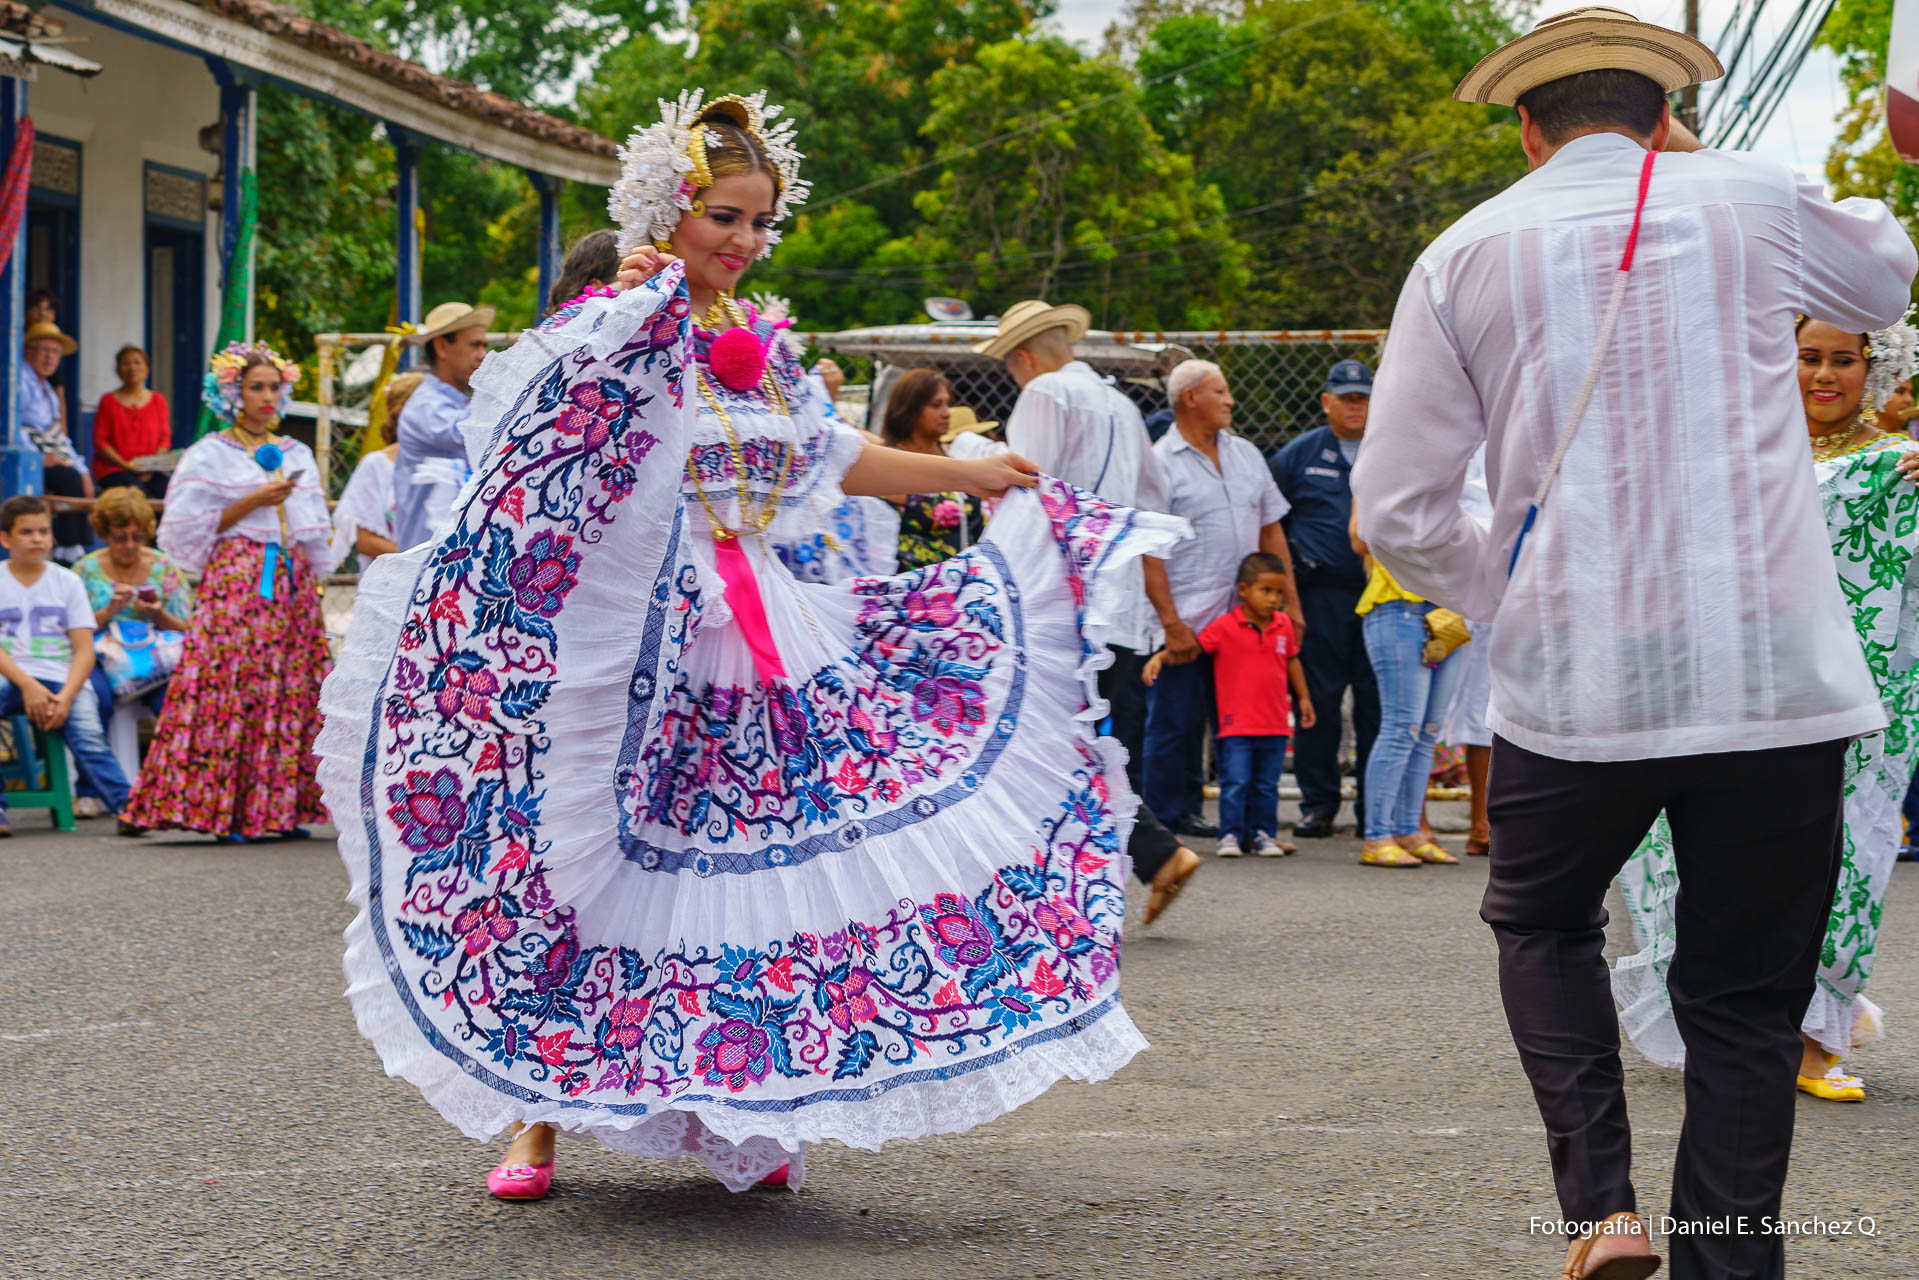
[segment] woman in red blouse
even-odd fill
[[[169,476],[162,472],[134,470],[133,461],[166,450],[172,446],[168,402],[160,393],[146,386],[150,363],[143,348],[127,344],[116,355],[116,371],[123,385],[102,397],[93,424],[93,472],[100,490],[119,485],[136,485],[151,498],[163,498]]]

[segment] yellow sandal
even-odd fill
[[[1406,850],[1423,863],[1446,865],[1458,865],[1460,860],[1435,842],[1427,841]]]
[[[1420,859],[1402,848],[1391,839],[1369,842],[1364,846],[1359,860],[1362,865],[1393,868],[1412,867],[1423,865]]]

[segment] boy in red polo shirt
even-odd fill
[[[1220,781],[1220,838],[1215,856],[1236,858],[1248,844],[1260,856],[1279,856],[1292,850],[1273,837],[1278,825],[1277,792],[1293,721],[1288,686],[1297,694],[1300,728],[1310,728],[1317,722],[1298,655],[1298,641],[1285,610],[1290,585],[1280,559],[1263,552],[1245,556],[1237,572],[1237,592],[1242,604],[1202,629],[1197,638],[1202,649],[1213,656],[1218,712],[1217,752]],[[1149,660],[1142,677],[1150,687],[1168,659],[1164,649]]]

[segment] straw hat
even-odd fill
[[[949,429],[941,436],[942,443],[950,443],[961,435],[971,433],[983,433],[997,428],[1000,424],[997,420],[979,421],[974,410],[966,406],[958,406],[951,409],[949,417]]]
[[[1622,9],[1587,5],[1539,20],[1533,30],[1488,54],[1462,79],[1453,96],[1460,101],[1514,106],[1519,97],[1541,84],[1586,71],[1609,69],[1634,71],[1655,81],[1666,93],[1724,76],[1724,68],[1708,46],[1693,37],[1640,20]]]
[[[59,342],[63,356],[71,356],[77,351],[77,342],[58,328],[57,323],[49,321],[40,321],[28,327],[23,336],[23,347],[39,340],[54,340]]]
[[[1082,307],[1070,304],[1052,306],[1041,300],[1026,300],[1014,304],[998,319],[995,336],[972,346],[974,352],[994,358],[1002,358],[1035,336],[1052,328],[1066,327],[1070,341],[1077,342],[1090,327],[1090,313]]]
[[[474,327],[490,329],[498,310],[492,306],[472,307],[462,302],[447,302],[434,307],[421,323],[420,331],[412,340],[420,345],[432,338]]]

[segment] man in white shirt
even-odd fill
[[[0,715],[25,714],[36,728],[61,732],[85,780],[90,781],[108,808],[117,813],[127,799],[129,784],[108,743],[101,708],[88,680],[94,665],[93,636],[95,617],[84,585],[75,573],[48,560],[54,544],[48,507],[41,498],[21,494],[0,503],[0,543],[10,555],[0,576]],[[0,836],[10,836],[4,791],[0,789]]]
[[[394,463],[395,541],[403,551],[425,540],[449,511],[470,471],[461,426],[469,406],[472,380],[487,352],[486,334],[497,312],[491,306],[472,308],[463,303],[448,302],[434,308],[424,320],[419,341],[424,347],[428,369],[401,412],[397,427],[399,450]]]
[[[1138,408],[1114,383],[1074,356],[1073,345],[1086,331],[1091,317],[1082,307],[1029,300],[1014,304],[1000,319],[993,337],[974,346],[978,353],[1001,359],[1022,390],[1005,428],[1007,447],[1036,464],[1040,470],[1122,506],[1157,512],[1165,510],[1165,486]],[[1138,578],[1102,633],[1114,662],[1099,675],[1099,695],[1108,702],[1113,735],[1127,751],[1127,780],[1137,793],[1141,788],[1147,700],[1140,673],[1158,639],[1142,578]],[[1154,889],[1145,914],[1149,921],[1169,904],[1200,864],[1198,856],[1184,847],[1143,808],[1129,850],[1137,877]]]
[[[1673,1174],[1673,1274],[1678,1278],[1783,1276],[1782,1241],[1754,1226],[1779,1213],[1794,1120],[1800,1036],[1838,866],[1845,742],[1886,724],[1832,571],[1794,380],[1793,314],[1803,312],[1864,332],[1900,317],[1919,258],[1889,211],[1875,200],[1827,201],[1818,185],[1757,156],[1707,150],[1671,119],[1664,94],[1723,73],[1705,45],[1614,10],[1590,8],[1552,18],[1479,63],[1455,96],[1518,106],[1531,174],[1462,218],[1423,253],[1403,288],[1375,396],[1374,425],[1353,480],[1361,535],[1404,587],[1480,620],[1493,619],[1492,856],[1482,915],[1496,934],[1507,1017],[1546,1126],[1562,1211],[1577,1225],[1635,1209],[1616,1018],[1603,955],[1606,887],[1662,808],[1671,819],[1683,884],[1669,993],[1687,1049],[1687,1114]],[[1570,1275],[1585,1276],[1613,1255],[1648,1253],[1635,1218],[1624,1217],[1569,1250]],[[1468,463],[1483,440],[1494,511],[1490,531],[1460,509]],[[1530,502],[1562,442],[1564,465],[1518,550]],[[1576,435],[1563,434],[1584,389],[1590,398]],[[1609,344],[1600,318],[1622,306]]]
[[[1234,401],[1222,370],[1211,361],[1187,360],[1169,374],[1166,389],[1175,413],[1174,426],[1152,447],[1164,473],[1169,499],[1164,510],[1192,522],[1195,536],[1166,559],[1145,558],[1146,591],[1164,629],[1168,662],[1149,694],[1143,800],[1160,819],[1176,831],[1197,835],[1210,833],[1201,813],[1203,776],[1200,765],[1206,728],[1216,713],[1211,661],[1200,649],[1196,634],[1238,604],[1235,584],[1240,561],[1254,550],[1276,555],[1293,578],[1291,551],[1279,522],[1289,509],[1256,445],[1229,431]],[[1306,631],[1295,592],[1288,592],[1287,612],[1298,636]]]

